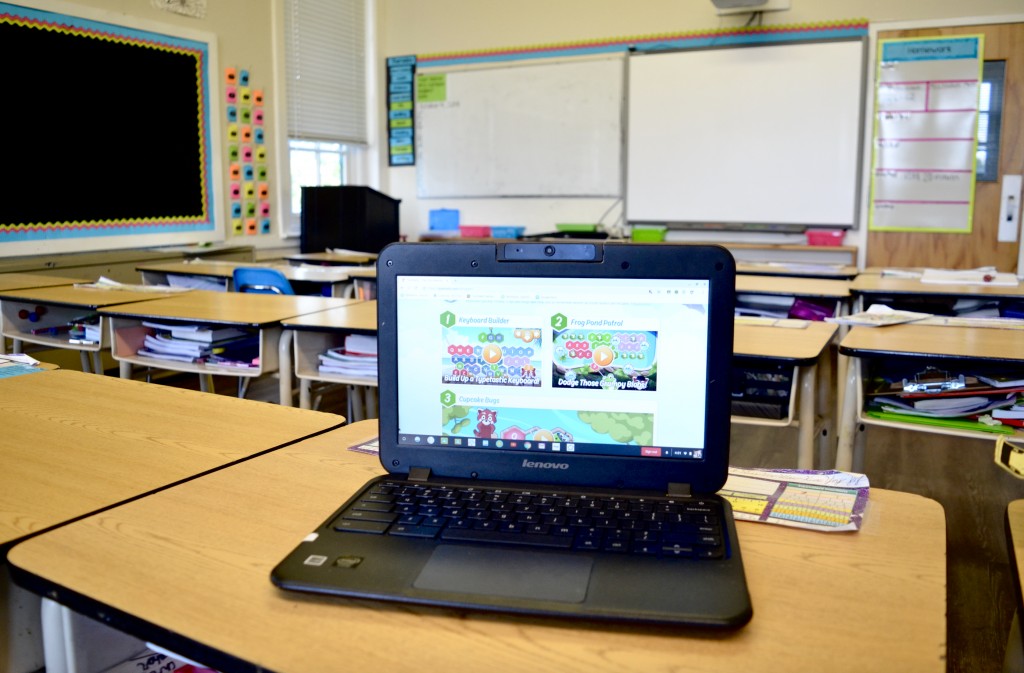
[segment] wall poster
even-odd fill
[[[942,233],[971,233],[973,214],[979,97],[983,59],[983,35],[880,40],[876,81],[869,229],[876,231],[912,231]]]

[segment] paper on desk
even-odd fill
[[[997,272],[994,267],[982,267],[971,270],[935,269],[930,268],[924,270],[921,279],[921,283],[948,284],[973,284],[999,286],[1018,286],[1018,279],[1014,274]]]
[[[167,293],[179,292],[187,290],[187,288],[180,288],[161,285],[148,285],[126,284],[101,276],[96,282],[90,283],[76,283],[73,287],[108,290],[111,289],[126,290],[142,292]]]
[[[932,314],[893,309],[888,306],[880,304],[872,304],[867,310],[846,316],[827,317],[825,320],[832,323],[850,325],[870,326],[874,327],[914,322],[933,317]]]
[[[869,484],[866,475],[839,471],[772,470],[730,467],[728,479],[719,494],[731,503],[736,520],[760,522],[827,532],[852,531],[859,530],[869,495]]]

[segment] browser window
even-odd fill
[[[397,277],[399,443],[535,452],[619,455],[698,460],[704,458],[708,339],[708,280],[600,279],[529,277],[480,278],[403,276]]]

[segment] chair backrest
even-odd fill
[[[260,267],[239,267],[233,270],[233,283],[234,291],[239,292],[294,295],[295,293],[290,283],[281,271],[272,268]]]

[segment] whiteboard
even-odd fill
[[[632,55],[628,60],[626,217],[629,222],[738,224],[758,228],[774,225],[856,226],[859,201],[864,86],[864,42],[859,40],[798,43]]]
[[[573,196],[620,196],[622,192],[622,125],[625,58],[621,57],[556,62],[440,73],[433,70],[418,73],[415,113],[417,192],[422,197]],[[421,96],[422,77],[433,77],[431,95]]]

